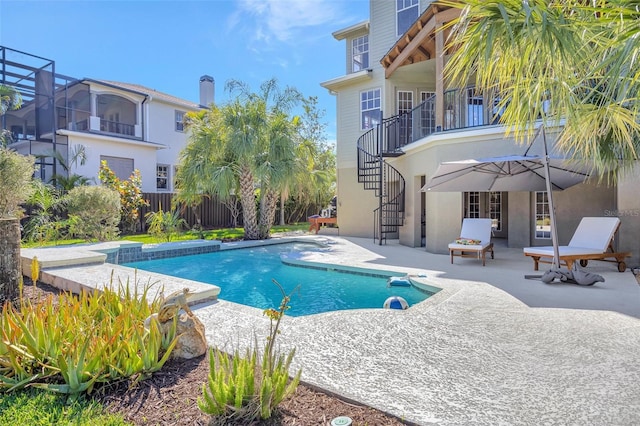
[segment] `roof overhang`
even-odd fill
[[[330,80],[320,83],[321,86],[327,89],[332,93],[344,87],[367,80],[372,78],[372,69],[367,69],[360,71],[343,76]]]
[[[435,39],[436,31],[444,24],[454,19],[460,15],[460,9],[445,5],[437,1],[430,4],[427,8],[404,34],[398,40],[381,60],[380,63],[385,69],[385,77],[389,79],[397,69],[403,66],[420,62],[435,58],[437,56]],[[448,30],[445,30],[445,40],[448,35]]]
[[[123,138],[96,133],[86,132],[81,132],[64,129],[59,129],[55,134],[81,139],[98,140],[98,141],[121,144],[138,146],[156,150],[168,148],[168,146],[164,144],[133,139]]]
[[[359,36],[368,33],[369,29],[369,25],[370,25],[368,20],[355,24],[349,27],[333,32],[332,35],[336,40],[342,40],[350,37]]]

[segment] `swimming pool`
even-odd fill
[[[299,285],[299,291],[293,294],[287,315],[300,316],[339,310],[370,308],[381,308],[389,296],[401,296],[411,306],[424,300],[433,294],[413,287],[387,287],[388,277],[395,274],[382,272],[374,274],[364,270],[360,273],[339,271],[287,265],[282,262],[281,257],[309,251],[320,251],[325,250],[315,244],[303,243],[288,243],[222,251],[203,254],[127,263],[124,266],[216,285],[221,288],[220,298],[229,301],[262,309],[279,307],[282,296],[272,279],[278,280],[288,294]]]

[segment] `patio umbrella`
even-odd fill
[[[514,155],[446,162],[440,164],[435,173],[420,190],[427,192],[490,191],[547,191],[548,198],[552,244],[554,248],[554,256],[552,269],[559,267],[559,247],[555,222],[555,212],[552,190],[562,190],[582,182],[589,177],[589,169],[586,165],[575,162],[570,162],[563,158],[549,157],[547,147],[545,135],[542,131],[544,150],[543,155],[528,155],[529,147],[524,155]]]

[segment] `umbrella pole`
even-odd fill
[[[543,145],[543,158],[542,160],[545,173],[546,189],[548,197],[549,211],[552,243],[554,252],[554,256],[552,261],[551,270],[559,269],[560,265],[559,246],[557,235],[555,209],[553,202],[553,198],[550,173],[548,150],[544,126],[541,126],[540,130],[542,131]],[[540,279],[542,275],[525,275],[525,279]]]
[[[554,253],[554,256],[551,269],[556,269],[560,267],[559,245],[557,235],[555,207],[553,201],[553,196],[551,184],[549,161],[549,157],[545,130],[543,125],[542,128],[542,134],[544,151],[543,162],[545,173],[546,187],[548,198],[549,210],[550,218],[551,236]]]

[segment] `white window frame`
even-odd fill
[[[547,240],[551,238],[550,212],[549,208],[548,195],[546,191],[536,191],[534,194],[534,200],[535,210],[534,214],[535,226],[534,239],[543,239]],[[549,225],[544,225],[545,219],[548,219]]]
[[[399,116],[406,113],[408,115],[400,121],[400,127],[399,132],[402,144],[404,145],[410,143],[413,139],[413,116],[410,114],[414,107],[414,91],[410,90],[398,90],[396,96],[396,101],[397,115]]]
[[[170,172],[171,168],[170,165],[164,164],[156,164],[156,190],[161,191],[170,191]],[[161,187],[159,183],[164,178],[164,187]],[[163,172],[160,168],[164,168]]]
[[[184,122],[183,122],[186,112],[178,110],[175,110],[175,130],[178,132],[184,132]]]
[[[476,191],[465,192],[465,218],[480,218],[481,204],[481,196],[480,192]]]
[[[502,231],[503,207],[503,193],[496,191],[490,191],[488,195],[489,199],[489,207],[490,217],[492,221],[492,225],[493,231],[499,232]]]
[[[375,88],[373,89],[367,90],[360,92],[360,106],[361,130],[367,130],[372,128],[379,124],[380,124],[381,98],[381,88]]]
[[[399,37],[403,35],[406,31],[415,21],[419,15],[420,0],[396,0],[396,36]],[[410,25],[401,32],[400,29],[400,14],[409,10],[415,7],[416,13]]]
[[[369,68],[369,38],[368,34],[360,37],[357,37],[352,40],[351,61],[352,72],[356,72],[364,70]]]

